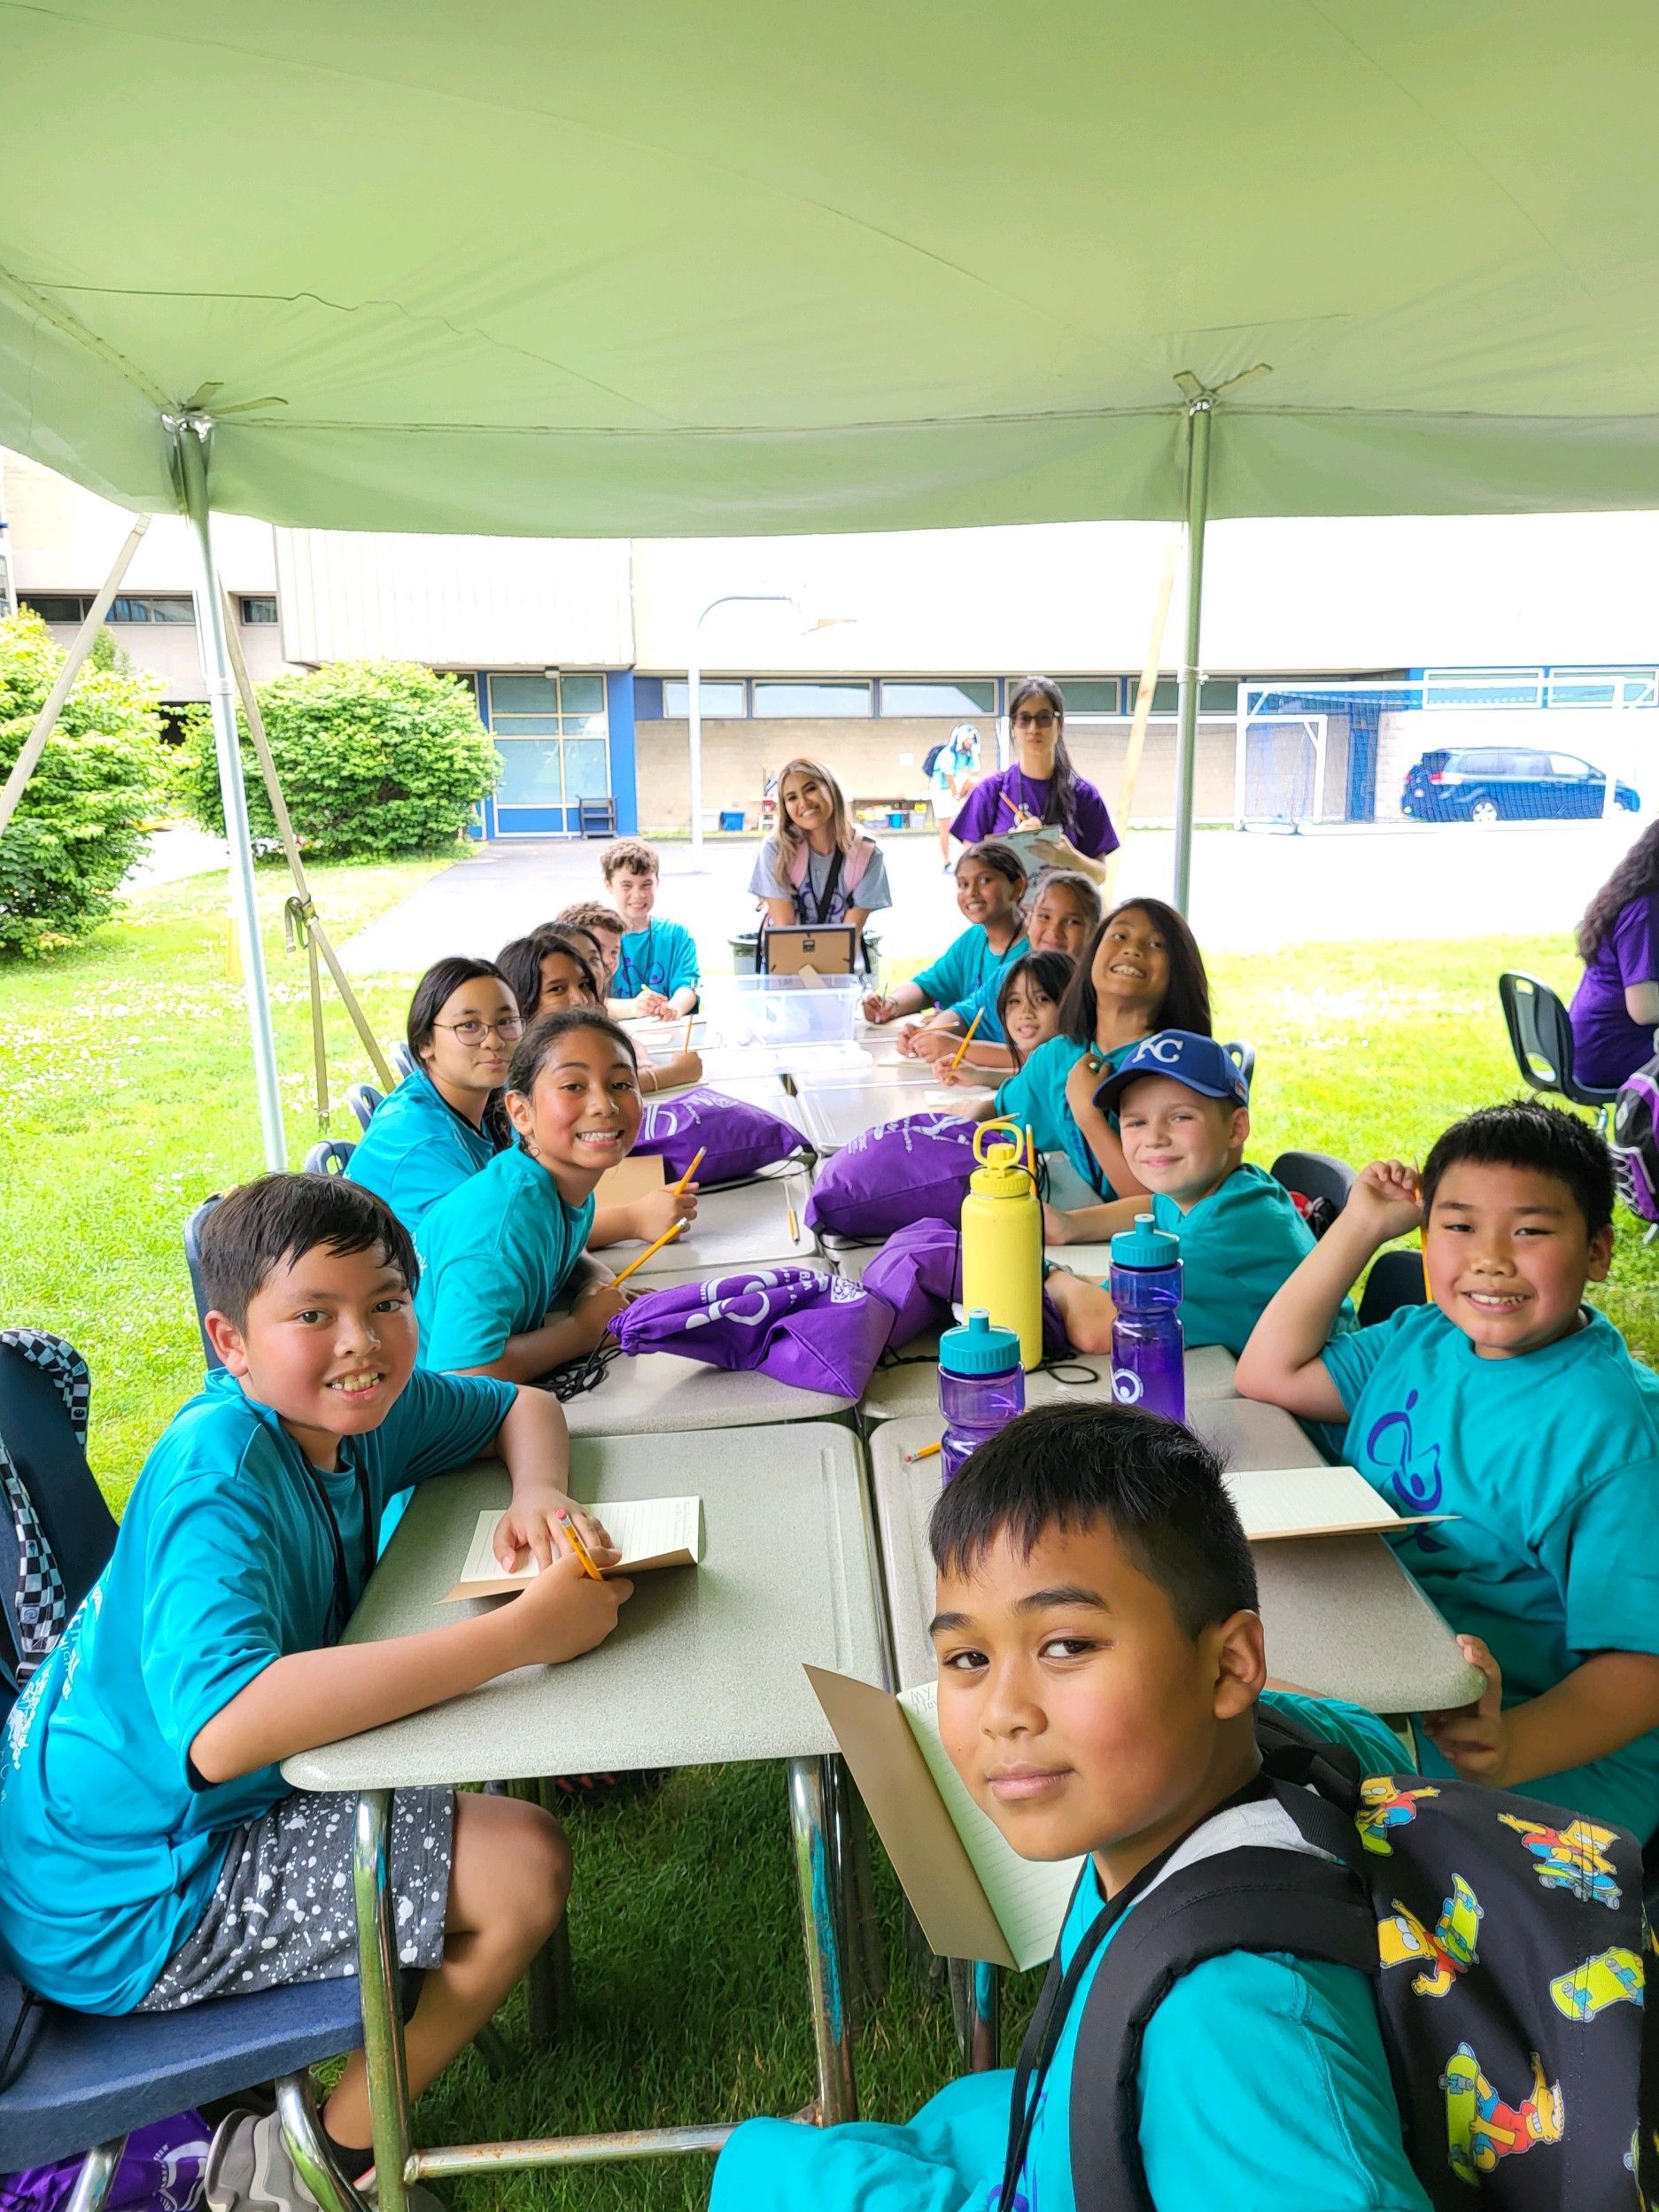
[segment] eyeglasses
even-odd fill
[[[1035,714],[1020,713],[1014,718],[1013,727],[1038,730],[1052,729],[1056,725],[1057,718],[1050,710]]]
[[[513,1043],[521,1036],[525,1027],[524,1020],[517,1016],[509,1016],[492,1022],[469,1018],[453,1024],[434,1021],[433,1028],[448,1029],[460,1041],[467,1044],[477,1044],[493,1032],[504,1043]]]

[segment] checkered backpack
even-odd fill
[[[7,1593],[3,1604],[14,1647],[16,1685],[19,1688],[49,1654],[64,1633],[72,1607],[58,1551],[19,1462],[26,1449],[20,1436],[9,1433],[0,1414],[0,1588]],[[20,1328],[0,1330],[0,1359],[19,1358],[52,1385],[68,1424],[76,1453],[84,1454],[89,1399],[89,1377],[85,1362],[71,1345],[49,1332]],[[73,1532],[77,1552],[94,1545],[108,1555],[105,1532],[89,1528]],[[89,1472],[84,1479],[97,1498]]]
[[[1269,1951],[1345,1964],[1371,1975],[1408,2158],[1435,2212],[1635,2212],[1659,2200],[1659,2047],[1643,2001],[1646,1960],[1653,1947],[1643,1908],[1640,1850],[1627,1833],[1499,1791],[1407,1774],[1361,1778],[1351,1754],[1267,1711],[1258,1718],[1266,1774],[1276,1800],[1321,1856],[1250,1847],[1200,1860],[1151,1888],[1124,1918],[1084,1997],[1072,2076],[1071,2137],[1077,2212],[1145,2212],[1151,2205],[1138,2154],[1137,2068],[1144,2025],[1175,1979],[1202,1960],[1230,1951]]]

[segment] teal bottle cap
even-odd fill
[[[1173,1267],[1180,1261],[1180,1239],[1175,1234],[1156,1229],[1151,1213],[1137,1215],[1133,1230],[1120,1232],[1112,1238],[1110,1247],[1112,1266],[1143,1270],[1150,1270]]]
[[[941,1368],[955,1376],[979,1377],[1005,1373],[1020,1366],[1019,1341],[1016,1331],[990,1323],[988,1310],[975,1309],[970,1312],[966,1322],[941,1334],[939,1361]]]

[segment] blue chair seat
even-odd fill
[[[187,2108],[355,2050],[362,2042],[359,1987],[355,1975],[205,2002],[176,2013],[107,2017],[75,2013],[50,2004],[31,2007],[8,2070],[18,2073],[0,2092],[0,2169],[11,2171],[65,2158]],[[0,2014],[13,2017],[19,1995],[16,1981],[0,1975]]]

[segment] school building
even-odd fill
[[[973,721],[993,760],[1009,681],[1036,669],[1064,683],[1073,756],[1112,802],[1120,790],[1134,699],[1174,531],[1166,525],[1101,523],[873,536],[664,541],[431,538],[288,530],[229,516],[215,523],[220,563],[254,679],[340,658],[408,657],[458,674],[473,690],[502,763],[479,827],[484,836],[569,836],[607,819],[623,831],[680,834],[688,827],[687,669],[701,663],[705,827],[756,828],[769,777],[795,753],[826,759],[866,817],[891,823],[925,820],[925,755],[959,722]],[[1548,742],[1642,783],[1659,684],[1659,515],[1239,521],[1213,525],[1207,554],[1198,787],[1199,819],[1367,821],[1397,817],[1404,773],[1427,744]],[[31,605],[67,640],[106,573],[127,526],[120,511],[31,462],[0,452],[0,607]],[[182,523],[161,517],[151,527],[109,617],[117,640],[179,706],[205,696],[191,620],[193,550]],[[1138,820],[1173,813],[1174,675],[1184,616],[1178,573],[1134,810]]]

